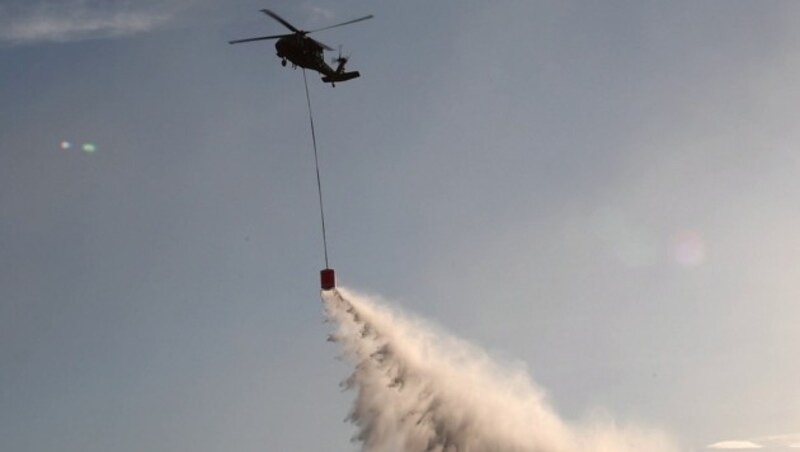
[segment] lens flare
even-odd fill
[[[707,253],[707,249],[706,244],[702,236],[695,232],[691,231],[684,231],[677,234],[674,241],[674,245],[673,254],[676,262],[685,267],[695,267],[704,263]]]
[[[82,146],[82,150],[87,153],[94,153],[96,150],[96,148],[95,144],[91,143],[84,143]]]
[[[64,150],[67,150],[71,148],[72,146],[72,144],[68,141],[63,141],[61,142],[60,143],[60,148]]]

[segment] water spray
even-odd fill
[[[385,304],[340,288],[323,292],[322,299],[326,317],[334,326],[329,340],[341,346],[342,357],[353,365],[353,373],[342,384],[343,388],[357,392],[348,420],[358,428],[353,441],[360,444],[364,452],[674,452],[680,449],[667,436],[657,430],[618,424],[605,417],[576,423],[563,420],[552,407],[544,391],[535,384],[522,364],[500,365],[488,354],[477,347],[446,333],[431,323],[390,308]]]

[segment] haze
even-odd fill
[[[354,395],[338,386],[352,371],[329,342],[319,301],[318,272],[322,265],[313,156],[301,72],[281,67],[270,43],[229,46],[228,40],[284,31],[257,11],[267,6],[306,30],[373,13],[372,20],[314,35],[334,48],[341,44],[361,78],[331,87],[309,74],[324,185],[331,261],[342,284],[384,297],[484,349],[497,361],[522,363],[562,418],[576,421],[596,411],[667,432],[688,450],[756,444],[775,450],[795,444],[800,426],[800,265],[800,160],[798,152],[800,96],[800,4],[790,1],[431,2],[166,0],[162,1],[4,0],[0,13],[0,449],[18,451],[352,451],[354,428],[345,423]]]

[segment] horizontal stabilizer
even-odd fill
[[[357,78],[361,75],[358,71],[352,71],[350,72],[342,73],[338,73],[328,76],[322,77],[322,81],[326,83],[341,82]]]

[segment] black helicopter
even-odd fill
[[[334,69],[324,61],[324,50],[332,51],[332,48],[307,36],[308,34],[358,22],[372,18],[373,14],[334,25],[310,31],[306,31],[298,29],[281,17],[269,9],[263,9],[260,11],[271,17],[293,32],[291,33],[251,38],[230,41],[229,44],[234,44],[265,40],[277,39],[275,46],[282,65],[286,66],[288,59],[295,68],[298,66],[316,71],[323,75],[322,80],[335,86],[335,82],[341,82],[360,77],[359,71],[345,72],[345,66],[349,58],[341,56],[341,47],[338,58],[332,59],[338,66]]]

